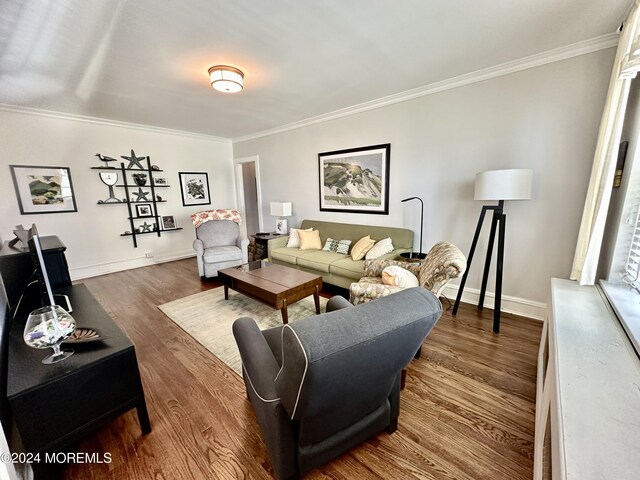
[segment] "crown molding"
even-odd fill
[[[73,121],[109,126],[133,129],[154,133],[158,133],[199,139],[204,140],[228,143],[232,140],[228,138],[220,137],[161,127],[100,118],[46,110],[0,103],[0,111],[38,116]]]
[[[544,52],[451,78],[420,87],[349,107],[263,131],[231,139],[233,143],[236,143],[268,136],[356,114],[406,101],[502,76],[606,49],[616,46],[618,42],[619,34],[612,33]]]

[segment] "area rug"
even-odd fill
[[[229,300],[224,300],[224,288],[215,288],[158,306],[161,311],[207,349],[234,370],[237,374],[241,376],[241,361],[232,331],[232,324],[238,318],[246,316],[255,319],[261,330],[282,325],[282,312],[229,289]],[[290,322],[316,315],[313,295],[288,306],[288,320]],[[324,312],[327,299],[320,296],[321,311]]]

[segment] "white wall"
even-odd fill
[[[521,307],[511,309],[526,314],[528,305],[538,309],[528,313],[537,316],[546,301],[550,276],[567,277],[570,270],[601,115],[615,51],[607,49],[361,113],[268,136],[234,143],[234,156],[239,157],[256,154],[260,156],[263,205],[275,200],[293,201],[294,216],[288,225],[295,226],[304,218],[351,223],[395,226],[419,229],[419,202],[400,203],[401,198],[418,195],[425,201],[424,249],[445,238],[458,245],[466,254],[469,250],[481,205],[473,200],[473,183],[476,172],[501,168],[532,168],[534,172],[533,201],[506,203],[507,225],[503,294]],[[319,212],[317,153],[391,142],[390,211],[389,216]],[[479,289],[489,227],[488,222],[467,283],[469,290]],[[276,221],[264,210],[266,230]],[[494,291],[492,277],[488,289]]]
[[[68,248],[66,254],[73,279],[140,266],[193,254],[194,230],[189,215],[198,211],[211,208],[232,208],[236,206],[231,142],[200,136],[181,135],[130,126],[105,124],[0,110],[0,235],[4,241],[12,238],[14,225],[22,224],[26,227],[36,222],[41,235],[58,235]],[[138,248],[134,248],[131,237],[120,237],[121,233],[130,229],[126,205],[97,205],[97,200],[108,198],[108,188],[99,180],[98,171],[89,168],[103,164],[94,156],[97,152],[118,159],[122,155],[129,155],[132,148],[138,156],[150,156],[151,162],[162,169],[171,187],[157,192],[169,202],[158,204],[160,214],[175,216],[177,224],[184,230],[165,233],[159,238],[153,234],[138,236]],[[78,212],[21,216],[10,172],[9,164],[70,167]],[[182,207],[178,171],[208,172],[212,205]],[[124,198],[123,188],[115,188],[117,197]],[[145,252],[151,252],[155,258],[145,259]]]

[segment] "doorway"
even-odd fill
[[[234,159],[236,182],[236,188],[238,204],[238,209],[242,215],[241,232],[248,237],[262,231],[263,224],[262,219],[262,213],[261,196],[259,176],[259,159],[256,154],[255,156],[245,157]]]

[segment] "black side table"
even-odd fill
[[[283,235],[272,232],[265,235],[256,235],[258,234],[251,235],[252,241],[254,244],[254,252],[253,259],[249,259],[254,261],[261,260],[267,258],[268,252],[268,241],[272,239],[278,238]]]

